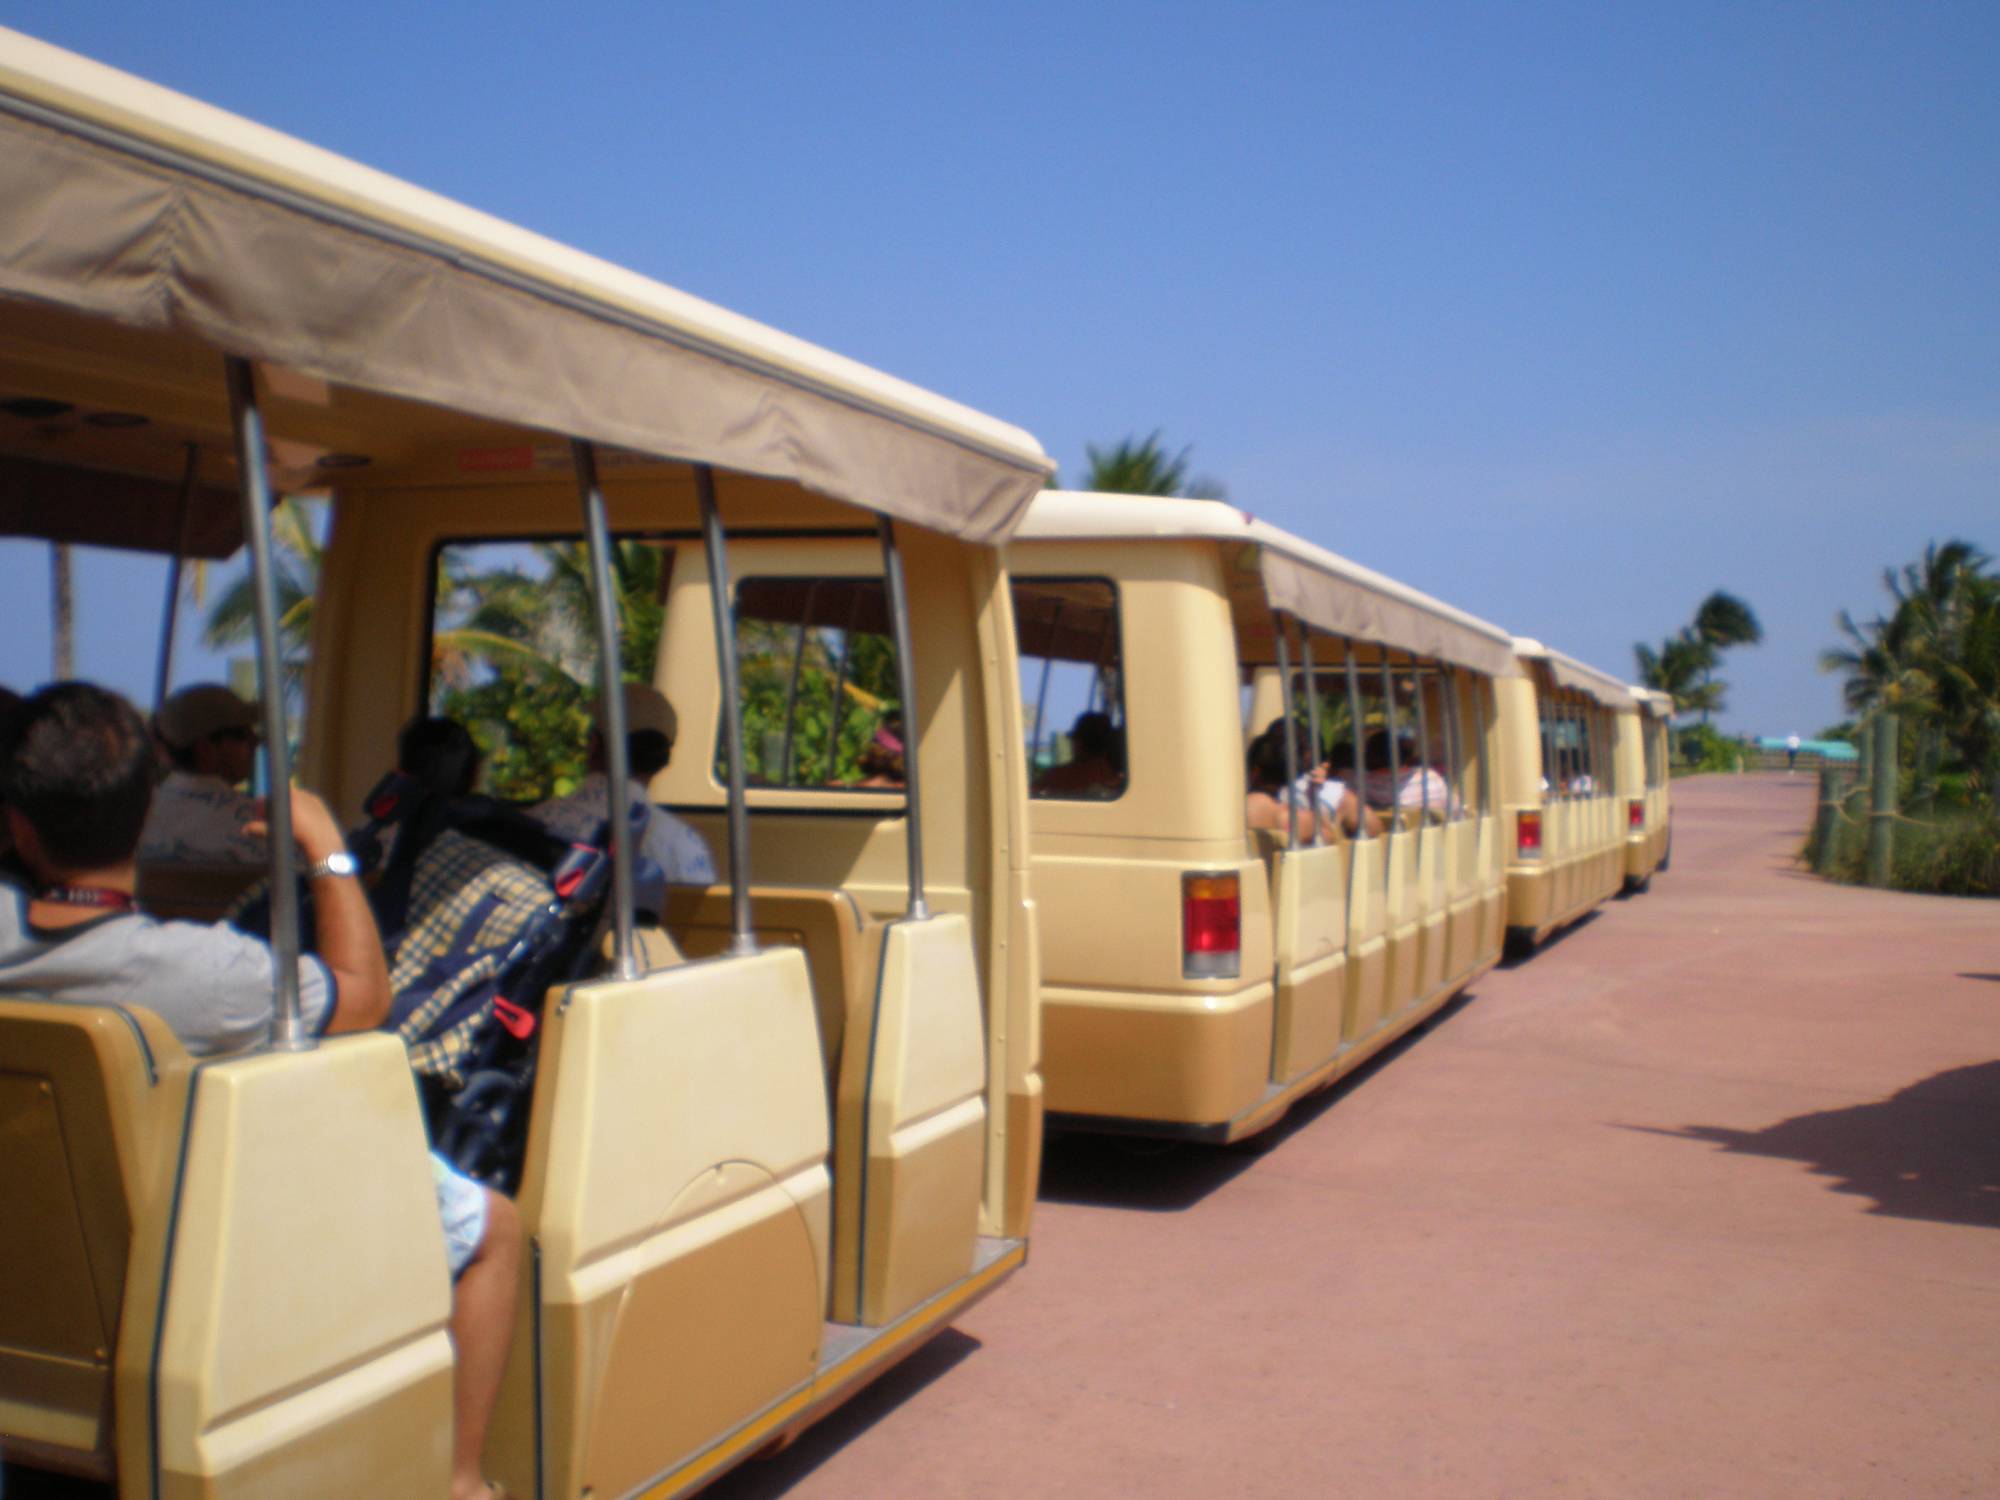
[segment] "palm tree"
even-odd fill
[[[1180,495],[1188,473],[1189,447],[1170,457],[1162,448],[1158,429],[1142,440],[1128,436],[1107,450],[1086,444],[1087,468],[1084,487],[1092,491],[1161,496]]]
[[[1722,684],[1715,683],[1708,674],[1714,662],[1713,650],[1688,627],[1665,640],[1657,652],[1641,642],[1634,646],[1640,681],[1644,686],[1667,694],[1673,699],[1675,716],[1699,711],[1706,714],[1720,707]]]
[[[1721,690],[1727,685],[1713,683],[1713,669],[1722,651],[1733,646],[1758,644],[1762,638],[1761,626],[1751,608],[1740,599],[1724,591],[1717,590],[1703,600],[1698,608],[1691,628],[1693,634],[1708,650],[1702,667],[1704,687],[1715,689],[1710,695],[1714,701],[1701,706],[1703,723],[1707,724],[1711,710],[1721,708]]]

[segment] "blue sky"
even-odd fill
[[[1954,533],[2000,551],[2000,89],[2000,5],[1330,5],[514,5],[27,5],[0,0],[0,21],[208,100],[624,264],[1026,426],[1076,478],[1086,444],[1159,429],[1249,510],[1524,634],[1629,675],[1632,643],[1677,629],[1709,589],[1727,586],[1759,611],[1768,643],[1731,657],[1729,726],[1781,734],[1838,718],[1836,683],[1815,670],[1838,607],[1874,611],[1881,570]],[[94,560],[83,574],[82,670],[132,687],[148,680],[158,609],[158,564]],[[0,578],[15,623],[0,642],[0,680],[28,684],[47,673],[45,552],[0,543]]]

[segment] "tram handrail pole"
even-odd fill
[[[788,682],[785,704],[785,724],[780,763],[780,783],[790,785],[792,778],[794,735],[794,719],[809,627],[819,586],[818,579],[808,583],[801,621],[795,636],[795,656]]]
[[[749,894],[749,834],[739,666],[726,538],[720,519],[713,468],[702,463],[695,472],[721,684],[721,701],[728,787],[727,832],[729,849],[732,935],[728,951],[734,956],[756,952],[756,943],[752,929]]]
[[[1296,845],[1297,789],[1298,772],[1294,728],[1295,705],[1289,658],[1285,616],[1273,612],[1276,659],[1281,691],[1284,772],[1286,780],[1284,805],[1286,811],[1285,846],[1288,851]]]
[[[188,446],[180,496],[180,505],[175,550],[169,564],[161,636],[156,665],[153,705],[156,717],[164,703],[171,681],[185,554],[187,549],[197,478],[199,448],[191,442]]]
[[[248,544],[268,789],[266,805],[270,866],[270,930],[275,997],[269,1044],[276,1050],[310,1051],[314,1041],[304,1023],[298,977],[300,948],[298,889],[290,791],[290,761],[278,644],[276,596],[269,521],[271,492],[266,461],[266,437],[251,363],[239,357],[228,357],[225,370],[240,483],[245,537]]]
[[[1301,679],[1305,688],[1310,747],[1314,756],[1312,770],[1322,764],[1323,751],[1318,697],[1310,628],[1300,619],[1295,621],[1299,629]],[[1316,847],[1321,843],[1318,788],[1315,784],[1311,814],[1312,845]]]
[[[1429,795],[1431,776],[1428,760],[1430,745],[1424,676],[1422,665],[1413,661],[1412,677],[1418,724],[1420,789],[1420,833],[1415,854],[1415,869],[1420,872],[1422,868],[1423,845],[1421,831],[1428,827]]]
[[[1365,726],[1362,715],[1358,673],[1353,654],[1354,643],[1351,639],[1345,642],[1344,653],[1345,676],[1351,724],[1351,755],[1353,779],[1350,794],[1356,798],[1357,827],[1356,834],[1357,841],[1366,841],[1369,836],[1365,790],[1365,774],[1363,758],[1363,739]]]
[[[890,616],[897,657],[898,682],[902,705],[909,895],[906,917],[915,921],[928,918],[923,861],[916,686],[906,581],[893,521],[885,515],[878,522]]]
[[[1058,640],[1058,634],[1064,606],[1062,599],[1057,598],[1050,619],[1047,649],[1043,657],[1036,698],[1034,721],[1031,736],[1031,755],[1038,755],[1042,752],[1045,709]]]
[[[630,760],[624,704],[619,630],[612,583],[611,546],[605,503],[598,474],[594,443],[573,439],[572,454],[585,527],[592,594],[593,619],[599,654],[599,721],[606,763],[607,794],[606,808],[613,876],[612,887],[614,948],[612,977],[628,980],[639,976],[633,927],[635,894],[629,800]]]
[[[1398,727],[1394,696],[1393,678],[1388,660],[1388,652],[1385,647],[1380,665],[1380,672],[1384,701],[1385,727],[1390,765],[1389,833],[1392,840],[1398,829],[1400,818],[1401,775],[1398,742]]]

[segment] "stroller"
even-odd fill
[[[392,771],[364,800],[365,821],[348,836],[391,962],[392,1005],[387,1025],[407,1046],[434,1148],[467,1175],[504,1193],[516,1190],[524,1154],[542,999],[549,989],[585,973],[605,917],[611,878],[608,819],[589,843],[573,843],[552,834],[514,805],[479,796],[452,796],[420,777]],[[241,903],[229,920],[252,932],[268,929],[268,893],[259,891]],[[301,937],[310,945],[313,931],[310,892],[301,891]],[[631,808],[633,838],[642,835],[646,808],[640,802]]]

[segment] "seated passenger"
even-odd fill
[[[1116,796],[1125,782],[1118,755],[1118,732],[1108,714],[1091,710],[1078,716],[1069,734],[1071,759],[1042,771],[1033,782],[1032,791],[1035,796],[1106,798]]]
[[[867,789],[902,789],[906,784],[905,747],[902,739],[894,731],[900,728],[900,721],[891,719],[878,726],[868,743],[862,747],[857,758],[857,767],[863,775],[852,786]]]
[[[0,989],[90,1003],[118,1004],[141,997],[196,1057],[254,1048],[267,1038],[275,1005],[269,946],[226,926],[154,920],[136,909],[136,857],[158,770],[144,722],[125,699],[89,684],[65,683],[42,690],[24,703],[0,749],[0,796],[9,830],[34,881],[31,889],[0,885]],[[453,1500],[490,1495],[478,1465],[512,1334],[521,1235],[513,1205],[431,1158],[453,1287],[451,1331],[456,1351]],[[345,848],[341,832],[323,801],[297,788],[291,794],[294,834],[308,861],[319,919],[320,957],[300,957],[301,1017],[316,1035],[378,1026],[389,1008],[389,976],[373,919],[356,881],[327,867]],[[246,828],[253,839],[264,834],[261,808]]]
[[[1289,823],[1295,844],[1311,843],[1316,823],[1323,841],[1335,838],[1341,829],[1353,831],[1356,815],[1352,798],[1344,798],[1348,816],[1337,821],[1317,797],[1317,787],[1325,777],[1326,765],[1315,760],[1309,731],[1304,725],[1293,724],[1295,763],[1310,768],[1299,780],[1312,786],[1311,793],[1301,793],[1288,817],[1286,798],[1285,720],[1274,720],[1251,744],[1246,759],[1247,799],[1246,815],[1249,828],[1284,833]]]
[[[655,687],[628,681],[623,688],[630,779],[627,790],[629,803],[646,806],[646,829],[636,848],[633,866],[636,905],[656,919],[664,909],[666,887],[671,884],[706,886],[717,880],[712,854],[698,830],[649,800],[648,784],[670,761],[678,720],[672,705]],[[607,817],[607,779],[601,703],[588,747],[588,773],[572,794],[542,802],[530,815],[558,836],[578,842],[594,838]]]
[[[1383,821],[1375,812],[1362,806],[1360,798],[1339,774],[1337,768],[1353,766],[1351,742],[1334,748],[1320,767],[1301,773],[1297,783],[1302,795],[1316,796],[1325,815],[1333,820],[1351,836],[1358,836],[1359,825],[1365,821],[1369,837],[1381,833]]]
[[[1445,777],[1419,762],[1414,738],[1404,737],[1397,739],[1397,764],[1392,770],[1387,732],[1379,729],[1371,733],[1364,745],[1365,793],[1369,806],[1383,810],[1425,808],[1440,818],[1448,817],[1456,807],[1456,799]]]
[[[156,792],[139,850],[140,861],[211,866],[261,867],[268,859],[264,840],[247,830],[259,814],[259,800],[239,790],[253,775],[260,738],[258,710],[221,684],[203,684],[182,689],[166,699],[156,718],[155,731],[172,767]]]

